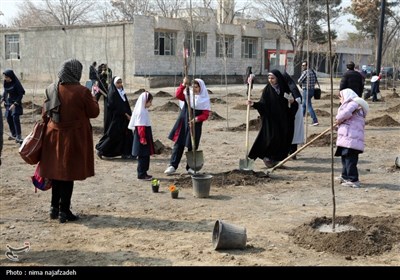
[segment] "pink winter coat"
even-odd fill
[[[351,148],[363,152],[365,144],[364,143],[364,138],[365,118],[366,114],[360,105],[354,101],[350,99],[345,102],[338,108],[338,112],[336,116],[336,119],[339,124],[338,129],[338,134],[336,144],[338,146],[346,148]]]

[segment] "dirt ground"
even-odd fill
[[[334,180],[341,170],[340,158],[331,158],[331,133],[327,134],[300,152],[295,160],[289,160],[283,166],[269,173],[261,160],[255,160],[253,171],[239,171],[239,161],[246,156],[245,140],[246,101],[245,86],[209,86],[213,115],[204,125],[200,149],[204,155],[204,166],[200,172],[213,175],[209,198],[194,197],[192,178],[184,172],[185,155],[176,175],[166,176],[163,172],[168,165],[172,144],[167,136],[178,114],[177,101],[173,98],[174,88],[150,89],[155,96],[150,112],[154,137],[166,147],[151,159],[150,174],[161,181],[160,191],[153,194],[150,182],[136,180],[136,160],[95,158],[96,176],[83,181],[76,181],[72,201],[72,211],[80,216],[80,221],[62,224],[49,218],[51,191],[35,191],[30,179],[35,167],[27,164],[19,157],[17,144],[7,139],[9,130],[5,122],[3,163],[0,169],[1,214],[0,221],[0,263],[1,267],[18,266],[119,266],[123,267],[136,266],[252,266],[400,266],[400,169],[396,167],[395,160],[400,154],[400,98],[389,89],[382,91],[382,101],[372,103],[369,98],[370,112],[367,118],[365,152],[361,154],[358,167],[362,186],[356,189],[342,186]],[[247,241],[244,249],[215,250],[213,244],[213,230],[217,220],[246,228]],[[328,81],[322,81],[323,97],[313,101],[320,123],[317,127],[309,126],[311,118],[307,119],[306,131],[308,140],[312,139],[330,126],[330,96],[327,90]],[[27,135],[39,116],[42,92],[32,84],[24,99],[25,113],[22,118],[23,135]],[[250,146],[257,135],[258,123],[256,110],[251,110]],[[95,144],[101,136],[102,114],[92,121]],[[179,199],[172,199],[167,188],[171,183],[180,188]],[[16,252],[17,258],[11,261],[8,246],[17,248],[25,245],[30,248]],[[255,85],[251,98],[258,100],[263,85]],[[136,89],[129,92],[128,97],[133,105],[137,96]],[[335,96],[333,110],[335,116],[339,101]],[[332,225],[333,217],[336,223],[334,233]]]

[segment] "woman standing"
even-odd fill
[[[104,157],[114,157],[121,156],[125,159],[133,159],[132,154],[131,156],[133,139],[132,132],[128,129],[128,125],[131,118],[132,112],[128,99],[125,93],[121,77],[115,76],[109,88],[107,108],[107,117],[105,121],[105,132],[99,141],[96,146],[97,154],[100,158]]]
[[[69,59],[63,63],[58,74],[59,81],[48,86],[46,90],[46,98],[43,111],[43,117],[47,117],[49,120],[43,140],[43,146],[40,163],[40,176],[51,179],[53,184],[51,201],[50,218],[55,219],[59,218],[60,223],[77,220],[78,216],[74,215],[70,209],[72,193],[75,180],[84,180],[89,177],[94,176],[94,164],[93,141],[92,127],[90,122],[90,118],[96,118],[99,114],[99,106],[97,100],[92,95],[89,89],[80,84],[82,72],[82,65],[77,59]]]
[[[294,123],[294,132],[292,142],[289,150],[289,154],[294,154],[297,150],[298,144],[303,144],[304,142],[304,126],[303,122],[304,120],[303,116],[302,101],[302,96],[295,82],[286,71],[283,75],[287,83],[295,101],[298,105],[298,108],[296,112]],[[297,159],[296,155],[291,158],[293,159]]]
[[[348,88],[340,91],[339,96],[341,104],[336,115],[336,124],[338,124],[337,139],[336,143],[337,149],[334,156],[341,156],[342,168],[341,176],[339,178],[341,185],[357,188],[360,187],[358,168],[357,167],[359,154],[364,152],[364,141],[365,119],[369,109],[368,103],[357,95],[352,89]]]
[[[22,144],[23,140],[21,136],[21,128],[20,117],[23,113],[22,100],[25,91],[19,80],[11,69],[8,69],[3,72],[4,80],[4,90],[3,99],[5,102],[5,109],[6,107],[5,116],[8,123],[11,134],[10,140],[15,139],[16,143]]]
[[[192,151],[192,147],[190,131],[190,127],[194,124],[195,142],[195,150],[197,150],[199,145],[202,131],[202,123],[207,120],[211,111],[210,100],[207,89],[203,80],[201,79],[195,79],[193,83],[193,88],[188,93],[185,89],[189,84],[189,79],[185,77],[182,84],[176,89],[176,98],[180,99],[181,111],[168,137],[171,140],[175,142],[174,144],[169,167],[163,172],[169,175],[175,173],[181,160],[185,147],[187,147],[188,151]],[[190,105],[191,109],[195,108],[193,116],[194,118],[189,123],[188,110],[188,100],[190,100]],[[187,163],[186,166],[187,173],[194,174],[194,170],[191,169]],[[195,97],[194,105],[193,102],[193,93]]]
[[[247,104],[251,106],[258,111],[261,117],[261,128],[249,153],[248,157],[254,160],[258,158],[263,159],[265,165],[269,168],[274,166],[280,161],[287,157],[292,142],[294,130],[294,120],[298,107],[292,95],[288,95],[290,90],[283,76],[279,70],[272,70],[268,75],[268,83],[264,89],[259,102],[247,101]]]
[[[150,162],[150,155],[154,155],[154,145],[151,126],[149,113],[148,109],[152,104],[153,96],[149,92],[145,91],[139,97],[135,105],[132,116],[128,126],[129,129],[133,130],[133,142],[132,155],[138,158],[137,171],[137,175],[138,179],[143,180],[151,180],[153,177],[146,172],[149,170]]]

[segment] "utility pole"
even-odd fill
[[[377,75],[379,75],[381,70],[382,52],[383,33],[384,29],[384,24],[385,8],[385,4],[386,0],[382,0],[381,3],[381,14],[380,18],[379,37],[378,43],[377,62],[377,67],[376,72],[377,70]]]

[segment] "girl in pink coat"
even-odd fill
[[[334,156],[341,156],[342,166],[342,171],[340,179],[341,185],[358,188],[360,187],[359,176],[357,167],[358,159],[358,155],[364,151],[364,138],[365,120],[369,107],[366,101],[361,98],[351,89],[348,88],[340,91],[339,96],[341,104],[336,115],[336,123],[338,126],[336,146],[337,144],[337,149]]]

